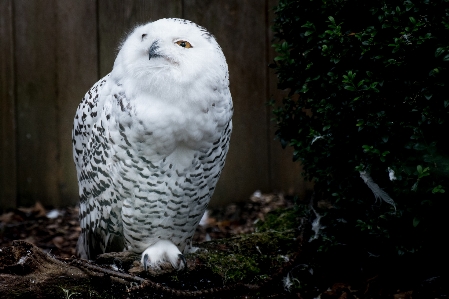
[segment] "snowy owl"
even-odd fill
[[[233,104],[229,88],[228,68],[223,52],[213,36],[206,29],[186,20],[178,19],[162,19],[135,28],[122,44],[111,72],[99,81],[87,92],[76,112],[72,135],[74,159],[76,166],[79,185],[81,234],[77,244],[78,256],[88,259],[105,252],[129,250],[141,254],[141,261],[144,267],[156,267],[163,262],[169,262],[178,270],[186,266],[183,254],[191,251],[194,232],[208,204],[225,163],[232,127]]]

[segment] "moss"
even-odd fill
[[[207,265],[214,273],[218,274],[223,277],[223,283],[239,281],[244,279],[248,276],[253,276],[259,273],[258,263],[253,258],[239,254],[233,253],[229,254],[221,252],[215,252],[207,255]]]
[[[257,223],[257,231],[262,232],[274,230],[275,231],[283,231],[297,228],[300,222],[300,213],[297,209],[291,208],[286,209],[279,209],[271,212],[266,215],[265,221]]]
[[[73,299],[84,298],[100,299],[107,298],[116,298],[115,294],[124,292],[124,288],[120,286],[119,288],[108,283],[96,284],[89,280],[79,284],[75,284],[59,285],[55,287],[51,287],[50,293],[57,298]]]
[[[60,290],[61,289],[63,293],[61,298],[69,299],[70,298],[73,296],[82,295],[82,294],[73,290],[67,289],[66,289],[63,287],[59,286]]]
[[[266,280],[274,272],[285,263],[292,254],[297,251],[296,230],[290,229],[289,230],[277,231],[273,230],[238,236],[233,238],[213,241],[203,244],[204,250],[194,254],[198,258],[214,273],[222,277],[224,283],[241,282],[256,282]],[[292,217],[280,217],[290,219]],[[281,226],[275,226],[276,229]]]
[[[133,268],[131,273],[137,273],[142,277],[169,288],[181,291],[190,291],[218,289],[225,285],[232,287],[233,283],[247,283],[258,286],[265,285],[272,279],[276,277],[276,282],[270,283],[270,291],[283,290],[279,274],[293,254],[297,252],[299,244],[298,230],[294,229],[280,230],[289,226],[280,224],[279,219],[294,219],[283,212],[272,219],[268,217],[265,231],[246,235],[242,235],[227,239],[216,240],[199,244],[200,250],[186,256],[189,267],[183,271],[176,271],[170,266],[171,271],[166,271],[159,275],[153,276],[144,271],[138,272]],[[16,279],[9,279],[8,297],[2,293],[2,298],[29,298],[39,294],[54,298],[69,298],[73,299],[84,298],[108,298],[121,297],[132,283],[125,281],[118,277],[108,275],[98,275],[89,271],[84,271],[72,265],[56,261],[32,245],[25,242],[19,243],[8,251],[15,256],[24,256],[28,251],[32,252],[28,272],[20,272]],[[131,258],[129,254],[123,253],[112,253],[102,259],[102,265],[110,265],[123,255],[125,261]],[[132,298],[141,298],[144,291],[139,288],[130,293],[125,293]],[[167,290],[154,290],[153,297],[165,297]],[[144,290],[154,289],[150,286],[144,286]],[[31,283],[28,288],[22,286]],[[123,262],[122,265],[131,263]]]

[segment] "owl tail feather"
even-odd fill
[[[391,205],[396,209],[395,203],[393,199],[383,190],[375,183],[368,172],[364,171],[360,171],[360,176],[371,190],[373,192],[376,199],[380,199]]]
[[[76,248],[76,253],[78,257],[84,259],[88,260],[89,258],[89,252],[86,239],[85,238],[85,234],[83,233],[81,233],[78,240]]]

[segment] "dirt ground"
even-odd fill
[[[400,285],[394,285],[395,279],[382,273],[375,273],[371,276],[360,279],[358,270],[353,271],[347,276],[348,269],[341,270],[347,274],[339,276],[337,270],[328,275],[313,273],[313,269],[308,268],[306,255],[298,264],[284,279],[284,283],[286,290],[292,289],[291,298],[341,298],[392,298],[396,299],[429,298],[448,298],[447,286],[445,278],[440,276],[430,277],[414,287],[409,284],[404,287]],[[0,248],[10,246],[14,240],[24,240],[33,244],[52,256],[67,258],[74,256],[76,243],[80,232],[77,206],[64,209],[45,209],[39,202],[33,207],[12,210],[0,216]],[[279,208],[286,208],[293,207],[293,199],[285,197],[281,194],[262,194],[256,191],[246,203],[234,204],[225,207],[209,210],[201,222],[194,237],[194,242],[200,243],[206,241],[230,237],[254,232],[256,228],[255,223],[265,220],[267,214]],[[345,265],[344,261],[339,265]]]
[[[75,249],[80,230],[78,217],[79,207],[71,207],[64,209],[45,209],[38,201],[33,208],[19,208],[0,215],[0,247],[10,246],[14,240],[24,240],[37,246],[45,252],[55,256],[66,258],[75,255]],[[266,213],[281,207],[291,207],[293,204],[291,200],[285,199],[283,195],[269,194],[263,195],[256,191],[247,203],[235,204],[207,211],[196,231],[194,242],[202,242],[211,240],[231,237],[236,235],[254,232],[256,222],[264,219]]]

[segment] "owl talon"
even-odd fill
[[[178,254],[179,260],[180,258],[180,263],[179,267],[180,271],[182,269],[187,270],[187,262],[183,254]],[[181,264],[183,264],[182,268],[181,265]]]
[[[149,258],[148,254],[145,254],[143,260],[143,266],[145,271],[147,271],[148,267],[148,262]]]
[[[182,255],[178,248],[169,240],[160,240],[154,244],[150,246],[142,253],[141,258],[141,262],[145,270],[149,267],[155,268],[159,268],[161,264],[165,262],[169,262],[174,268],[179,270],[186,265],[185,259]],[[183,262],[179,263],[180,258]]]

